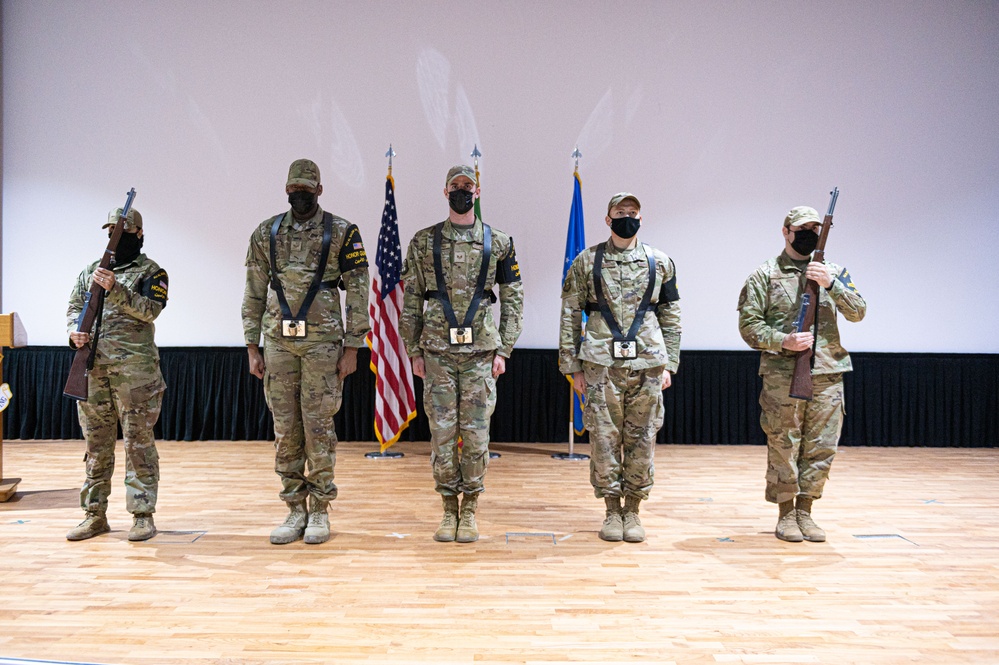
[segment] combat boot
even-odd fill
[[[799,496],[797,499],[796,516],[797,524],[803,536],[804,540],[811,542],[825,542],[826,538],[825,532],[815,523],[810,514],[813,499]]]
[[[800,542],[804,539],[797,522],[793,501],[779,503],[779,519],[775,529],[775,535],[778,539],[790,542]]]
[[[72,541],[79,541],[91,538],[106,533],[110,532],[110,527],[105,514],[101,512],[87,511],[85,515],[85,519],[76,527],[70,530],[66,536],[67,540]]]
[[[270,535],[270,542],[273,544],[285,544],[293,542],[303,537],[308,518],[305,508],[305,504],[303,501],[289,504],[289,514],[283,523],[272,531]]]
[[[645,532],[638,515],[641,499],[634,496],[627,496],[625,499],[625,505],[623,511],[623,541],[632,543],[645,541],[646,536]]]
[[[304,531],[304,542],[307,544],[320,544],[328,541],[330,537],[330,528],[328,514],[327,510],[328,502],[318,500],[310,496],[310,509],[308,517],[308,523]]]
[[[441,495],[444,513],[439,526],[433,537],[436,542],[451,542],[455,541],[459,518],[459,505],[457,496],[449,496]]]
[[[456,532],[456,536],[455,540],[460,543],[467,543],[474,542],[478,539],[479,535],[475,518],[475,514],[477,507],[478,494],[469,494],[465,493],[463,497],[460,508],[459,520]]]
[[[623,527],[620,497],[616,497],[604,496],[606,507],[606,516],[599,534],[599,538],[605,541],[612,542],[620,542],[623,538]]]
[[[157,531],[151,513],[137,513],[133,515],[133,525],[128,534],[128,541],[144,541],[150,539],[156,535]]]

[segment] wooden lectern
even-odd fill
[[[9,314],[0,314],[0,405],[6,406],[12,397],[10,389],[3,381],[2,371],[3,347],[22,347],[27,345],[27,334],[15,312]],[[3,417],[2,408],[0,408],[0,502],[6,501],[12,497],[21,479],[5,477],[3,469]]]

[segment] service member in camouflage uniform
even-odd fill
[[[655,437],[664,420],[663,391],[671,385],[672,374],[678,370],[681,329],[679,300],[674,263],[665,253],[639,242],[636,235],[641,224],[640,201],[630,193],[618,193],[609,200],[606,222],[612,231],[609,240],[582,251],[573,262],[563,285],[560,330],[560,371],[573,376],[574,388],[585,395],[584,423],[589,432],[591,447],[590,479],[596,496],[605,500],[606,515],[598,537],[607,541],[642,542],[646,536],[638,515],[640,502],[647,499],[653,485]],[[599,258],[602,280],[596,281],[594,272]],[[589,314],[583,339],[583,311]],[[601,312],[601,295],[608,311]],[[639,315],[643,302],[647,309]]]
[[[478,537],[475,513],[488,462],[489,423],[496,404],[496,378],[505,371],[506,362],[522,329],[523,290],[512,238],[483,224],[474,214],[473,205],[479,193],[473,168],[457,165],[447,172],[444,193],[450,204],[449,219],[417,232],[409,246],[402,274],[405,291],[400,331],[413,365],[413,373],[424,380],[424,402],[432,437],[432,466],[437,492],[442,495],[444,514],[434,539],[443,542],[474,542]],[[493,285],[499,285],[500,325],[495,326],[491,304],[495,301]],[[440,276],[435,269],[435,235],[440,249]],[[489,258],[483,272],[483,257],[488,244]],[[456,321],[449,322],[448,308]],[[458,495],[463,495],[459,512]]]
[[[334,472],[337,438],[334,429],[334,416],[341,407],[343,379],[356,370],[357,353],[370,329],[367,313],[369,286],[366,255],[357,226],[322,210],[317,201],[323,190],[317,165],[305,159],[292,162],[286,186],[291,210],[263,221],[251,235],[246,260],[246,282],[241,315],[251,374],[263,379],[265,396],[274,420],[276,458],[275,469],[283,484],[279,497],[288,504],[289,514],[285,522],[271,532],[270,542],[283,545],[302,538],[311,545],[326,542],[330,536],[327,504],[337,497]],[[339,289],[346,289],[345,311],[342,316]],[[330,240],[324,253],[324,236],[328,231]],[[258,347],[263,335],[264,349]]]
[[[133,516],[133,525],[128,534],[130,541],[148,540],[156,534],[153,518],[157,497],[159,474],[159,460],[153,436],[153,428],[159,417],[165,384],[160,369],[158,350],[154,342],[154,321],[167,303],[168,279],[166,271],[140,251],[143,243],[142,215],[133,207],[128,213],[116,253],[116,262],[111,270],[99,268],[99,260],[82,271],[70,296],[67,318],[71,348],[80,348],[89,343],[95,331],[77,332],[77,323],[84,306],[85,295],[94,281],[106,290],[93,369],[88,374],[88,400],[78,402],[79,419],[86,441],[86,479],[81,492],[81,505],[86,514],[83,522],[67,534],[68,540],[83,540],[111,531],[106,516],[114,465],[118,423],[122,428],[126,461],[126,508]],[[121,208],[111,211],[104,227],[111,234],[121,212]]]
[[[751,347],[762,351],[759,372],[763,379],[761,425],[768,439],[768,464],[765,499],[780,506],[775,536],[786,541],[825,541],[826,535],[811,518],[812,501],[821,497],[837,447],[844,413],[843,373],[852,370],[850,357],[839,341],[837,311],[850,321],[859,322],[866,314],[866,305],[845,268],[829,262],[821,263],[808,260],[818,239],[821,221],[816,210],[803,206],[794,208],[785,216],[782,233],[786,245],[781,255],[764,263],[749,276],[741,292],[738,305],[740,334]],[[818,333],[812,374],[815,398],[809,401],[788,397],[797,353],[813,346],[813,332],[793,332],[806,278],[819,283]]]

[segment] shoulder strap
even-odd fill
[[[649,247],[643,244],[647,259],[649,274],[648,285],[637,309],[627,337],[622,334],[620,327],[609,307],[604,294],[602,280],[602,263],[604,252],[603,244],[596,249],[593,271],[594,289],[597,300],[597,307],[607,323],[615,340],[634,339],[650,307],[651,297],[654,290],[656,275],[656,263],[653,255]]]
[[[429,291],[426,295],[434,297],[440,301],[449,325],[453,328],[458,326],[457,319],[451,303],[447,286],[444,279],[442,264],[442,233],[444,222],[440,222],[434,227],[432,251],[437,288],[435,292]],[[471,325],[484,293],[490,263],[492,238],[491,228],[483,222],[483,248],[481,265],[474,293],[469,307],[463,319],[462,327],[466,327]]]
[[[293,317],[280,280],[277,267],[276,252],[276,238],[281,222],[284,217],[283,213],[275,217],[271,227],[269,248],[270,252],[271,276],[271,285],[275,292],[284,318],[289,319],[295,318],[301,320],[306,317],[312,303],[322,284],[328,261],[332,236],[332,227],[333,217],[330,212],[324,212],[323,219],[323,236],[319,262],[317,268],[305,297],[299,309],[297,316]]]

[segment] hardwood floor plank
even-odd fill
[[[829,532],[827,543],[783,543],[772,536],[777,510],[763,501],[764,448],[744,446],[660,446],[656,452],[657,485],[640,513],[649,536],[645,544],[605,543],[597,538],[604,505],[592,496],[586,463],[552,460],[556,445],[495,446],[504,455],[491,461],[479,510],[480,541],[466,545],[433,542],[441,502],[433,492],[428,444],[403,444],[400,460],[365,460],[370,443],[340,443],[337,461],[338,499],[331,505],[332,540],[322,546],[270,546],[267,534],[285,515],[273,469],[273,445],[266,442],[159,442],[162,476],[154,540],[128,543],[121,446],[109,513],[112,533],[74,544],[64,534],[81,519],[77,489],[83,477],[83,442],[6,442],[5,466],[23,478],[18,495],[0,506],[0,656],[100,663],[495,663],[999,663],[999,516],[994,508],[999,489],[999,452],[989,449],[846,448],[840,451],[824,499],[815,503],[815,519]]]

